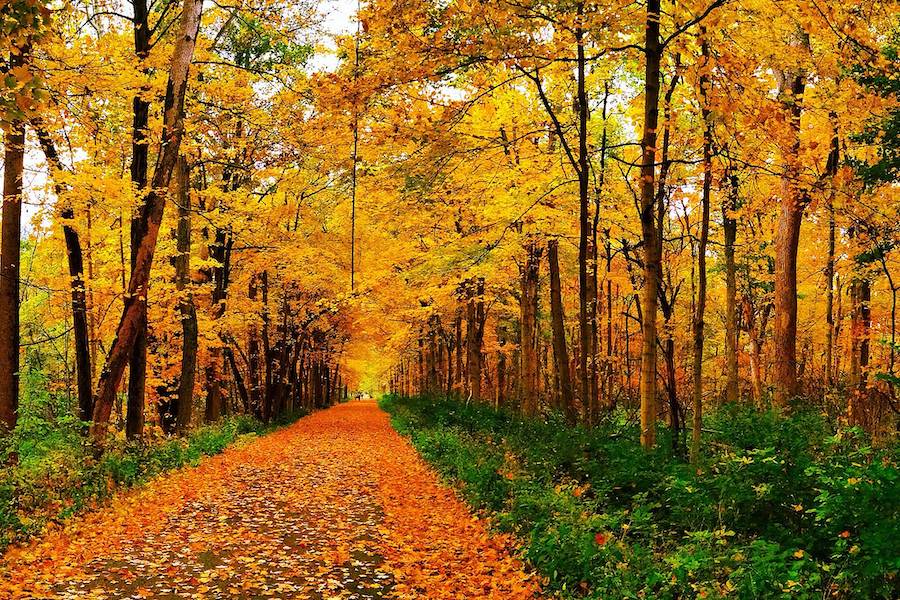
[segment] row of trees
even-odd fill
[[[486,216],[474,228],[440,233],[441,244],[464,242],[487,249],[451,262],[466,282],[478,281],[479,293],[469,296],[446,291],[420,302],[422,315],[389,378],[392,389],[406,393],[441,390],[513,405],[534,415],[538,400],[588,424],[618,404],[639,405],[643,445],[654,446],[656,421],[662,415],[678,433],[692,412],[692,451],[698,451],[704,399],[734,402],[745,396],[784,407],[801,395],[825,401],[838,391],[848,418],[874,430],[894,428],[895,415],[896,295],[894,246],[898,243],[895,141],[890,133],[896,62],[896,23],[886,4],[740,3],[713,1],[664,5],[650,0],[637,18],[632,6],[576,1],[550,4],[503,2],[475,11],[463,2],[420,12],[403,2],[373,2],[370,20],[402,16],[403,24],[370,27],[373,64],[389,53],[388,38],[429,76],[467,91],[443,133],[448,164],[427,188],[436,222],[469,209]],[[558,247],[569,242],[576,247],[577,284],[567,290],[559,282]],[[502,254],[486,234],[494,218],[505,224],[499,236],[513,248]],[[499,151],[468,169],[472,139],[483,142],[480,152]],[[542,264],[549,274],[548,297],[538,304]],[[447,190],[465,195],[471,206],[438,197]],[[577,198],[577,227],[572,230],[566,209]],[[475,115],[476,105],[491,104],[492,112]],[[576,309],[564,306],[567,293],[577,298]]]
[[[315,235],[318,221],[301,222],[314,207],[273,194],[282,180],[292,180],[292,192],[318,185],[293,146],[272,147],[271,122],[288,114],[265,114],[273,100],[307,78],[302,65],[311,53],[304,29],[313,23],[305,5],[286,15],[268,4],[203,10],[201,0],[154,3],[136,0],[129,16],[78,4],[52,15],[41,2],[3,3],[2,20],[8,51],[2,64],[9,91],[4,94],[4,181],[2,270],[0,410],[3,431],[16,427],[20,374],[36,367],[48,372],[54,392],[70,395],[97,440],[106,435],[112,418],[117,415],[129,439],[142,436],[148,419],[168,433],[185,432],[197,421],[195,396],[202,397],[203,421],[212,422],[237,409],[267,421],[290,412],[327,406],[348,394],[341,363],[347,327],[341,312],[342,299],[314,278],[331,276],[324,268],[310,272],[300,257],[284,256],[286,246]],[[42,162],[41,178],[28,189],[24,158]],[[30,198],[40,205],[29,228],[20,208]],[[266,93],[257,95],[252,86],[266,86]],[[22,246],[23,225],[29,236]],[[287,111],[305,109],[288,104]]]
[[[232,406],[267,417],[290,406],[328,403],[341,388],[387,384],[398,392],[443,391],[518,407],[530,415],[556,407],[572,421],[594,423],[617,405],[640,414],[643,445],[653,446],[659,417],[699,441],[704,401],[772,400],[779,407],[802,395],[876,431],[891,429],[895,418],[897,266],[896,20],[888,3],[691,0],[686,2],[502,1],[481,3],[374,0],[363,4],[347,35],[323,36],[315,5],[282,6],[261,0],[234,7],[155,2],[122,16],[75,3],[52,15],[34,0],[4,4],[4,38],[14,50],[3,66],[5,175],[12,187],[4,204],[3,267],[20,290],[3,289],[1,361],[46,370],[54,392],[73,396],[99,436],[115,413],[132,436],[140,434],[146,414],[166,430],[177,429],[189,397],[201,396],[210,419]],[[48,180],[19,188],[17,152]],[[23,196],[34,214],[22,244],[16,205]],[[0,402],[9,428],[18,394],[7,393]],[[330,44],[333,60],[312,60],[313,50]]]

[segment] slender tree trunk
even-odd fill
[[[738,362],[737,349],[737,294],[735,249],[737,233],[737,223],[732,213],[737,207],[739,189],[737,176],[730,173],[727,178],[729,187],[722,206],[725,268],[726,283],[725,298],[725,336],[726,390],[725,399],[727,403],[736,404],[739,399]]]
[[[851,285],[851,370],[850,375],[851,387],[855,390],[865,389],[866,383],[866,370],[869,358],[869,338],[871,319],[870,303],[871,295],[871,285],[866,275],[858,275]]]
[[[440,389],[438,375],[438,351],[437,346],[438,328],[437,317],[433,314],[429,327],[427,357],[427,375],[428,379],[427,384],[428,392],[434,394],[439,393]]]
[[[248,327],[248,363],[250,386],[250,403],[255,415],[259,418],[262,418],[262,413],[260,365],[260,342],[256,323],[254,323]],[[248,286],[248,298],[255,306],[258,295],[258,291],[257,274],[252,274]]]
[[[485,317],[483,300],[484,288],[484,279],[479,277],[469,281],[467,285],[467,358],[468,390],[472,399],[476,401],[481,400],[482,360],[481,356],[482,350],[483,329]]]
[[[692,327],[693,331],[693,363],[692,367],[693,401],[692,439],[691,444],[691,460],[695,464],[699,456],[703,409],[703,392],[704,321],[707,289],[706,255],[709,231],[710,205],[712,170],[712,128],[710,122],[710,113],[707,102],[707,89],[709,85],[709,78],[706,72],[709,67],[709,49],[705,37],[702,42],[703,66],[704,72],[699,79],[700,91],[703,106],[701,110],[704,124],[703,147],[703,166],[704,176],[701,201],[702,204],[697,269],[698,276],[697,297]],[[700,34],[705,36],[705,27]]]
[[[190,168],[185,158],[180,156],[177,167],[178,211],[176,273],[176,288],[181,295],[179,305],[182,327],[182,353],[175,414],[176,418],[176,430],[181,434],[187,433],[191,426],[194,387],[196,375],[196,364],[198,348],[198,322],[192,292],[188,289],[190,268],[191,240],[191,215]]]
[[[841,357],[845,352],[842,351],[841,334],[843,319],[843,281],[838,273],[835,278],[835,296],[837,301],[834,331],[834,346],[840,350],[835,353],[833,372],[833,376],[836,381],[841,379]]]
[[[666,389],[670,424],[672,433],[672,451],[678,451],[681,439],[681,435],[685,428],[681,418],[681,411],[678,400],[676,367],[675,362],[675,343],[671,320],[672,315],[670,313],[665,319],[665,338],[662,344],[665,369]]]
[[[444,346],[446,350],[446,357],[445,355],[446,365],[445,393],[448,398],[453,394],[453,386],[455,373],[454,370],[454,341],[451,333],[449,333],[444,336],[445,341]]]
[[[580,395],[587,414],[588,422],[592,420],[591,409],[594,404],[590,382],[591,364],[595,358],[595,350],[591,344],[591,313],[596,305],[596,289],[592,292],[590,282],[590,266],[591,250],[590,246],[591,228],[589,209],[589,155],[587,135],[589,108],[586,89],[586,62],[583,25],[584,1],[577,4],[577,23],[575,31],[577,56],[576,61],[577,93],[578,144],[577,171],[579,187],[579,320],[580,343],[579,364]]]
[[[250,404],[249,395],[242,375],[237,365],[233,350],[227,346],[223,346],[224,357],[230,367],[237,391],[242,403],[245,413],[249,413],[250,409]],[[212,421],[216,420],[220,417],[214,417]]]
[[[522,409],[525,415],[532,417],[537,415],[540,390],[538,351],[539,342],[537,332],[538,292],[540,257],[542,250],[535,242],[531,241],[526,246],[526,261],[521,274],[521,354]]]
[[[835,246],[836,227],[833,201],[834,197],[833,192],[829,192],[826,199],[828,216],[828,255],[824,274],[826,286],[826,338],[825,361],[825,386],[830,389],[834,385],[833,370],[834,322],[833,308],[834,294]],[[826,173],[833,178],[836,173],[839,159],[839,141],[837,131],[834,131],[831,142],[831,149],[826,168]],[[832,113],[831,118],[833,122],[836,116]]]
[[[559,383],[562,410],[570,424],[574,424],[577,420],[577,413],[575,405],[573,389],[569,369],[569,356],[565,336],[565,326],[564,307],[562,299],[558,254],[558,240],[552,238],[548,243],[548,258],[550,277],[551,320],[552,326],[554,355],[556,359],[556,373]]]
[[[606,231],[605,254],[606,258],[606,354],[604,362],[604,386],[606,390],[605,394],[608,410],[613,410],[616,405],[616,399],[613,385],[613,301],[611,271],[612,261],[612,255],[611,242],[609,236],[609,228]]]
[[[93,402],[91,357],[87,310],[87,296],[84,275],[84,265],[83,254],[79,236],[71,223],[74,218],[74,211],[70,203],[65,199],[66,189],[57,179],[54,183],[54,191],[61,205],[59,215],[62,225],[66,248],[70,281],[77,388],[79,407],[79,418],[83,421],[90,421],[92,414]],[[39,119],[34,118],[31,122],[53,176],[55,180],[63,168],[55,144]]]
[[[93,230],[92,207],[90,201],[86,208],[86,234],[87,270],[87,280],[91,286],[87,289],[87,311],[88,317],[90,378],[92,385],[96,378],[97,365],[99,354],[99,338],[97,332],[98,328],[93,289],[94,275],[93,245],[92,234]],[[83,421],[88,421],[92,418],[93,404],[93,390],[90,400],[91,410],[84,416]]]
[[[129,359],[129,374],[126,419],[126,434],[129,439],[139,437],[143,432],[146,378],[147,330],[146,298],[140,302],[140,311],[136,322],[137,334]],[[149,140],[147,134],[150,104],[139,94],[133,98],[132,155],[130,170],[131,181],[140,198],[147,184],[148,170]],[[150,30],[146,0],[134,0],[133,36],[136,56],[141,63],[149,56],[150,44]],[[144,211],[136,211],[131,221],[130,269],[134,273],[138,258],[138,251],[142,239],[146,236],[149,225],[147,221],[148,214]],[[147,68],[141,66],[145,73]]]
[[[20,269],[21,223],[25,144],[25,122],[20,120],[14,120],[5,128],[5,138],[2,219],[0,226],[0,434],[11,431],[15,428],[17,420],[19,389],[19,363],[20,341],[19,316],[20,296],[19,291]],[[22,54],[12,54],[11,67],[21,66],[24,61]]]
[[[890,375],[894,375],[897,343],[896,338],[897,302],[898,285],[895,283],[887,262],[886,257],[882,254],[881,259],[882,269],[885,274],[891,294],[890,325],[888,372]],[[891,389],[892,393],[894,389],[892,385]]]
[[[865,416],[863,404],[867,382],[867,375],[869,360],[869,341],[871,321],[870,301],[871,297],[871,285],[865,273],[857,276],[851,285],[851,360],[850,377],[851,391],[848,412],[849,418],[852,423],[861,424]]]
[[[417,342],[417,363],[418,367],[417,372],[417,393],[421,395],[427,392],[426,385],[426,373],[424,349],[424,343],[422,337],[421,330]]]
[[[140,240],[123,312],[117,327],[116,337],[111,347],[101,374],[94,406],[92,433],[96,439],[105,435],[113,403],[127,363],[139,334],[151,267],[165,204],[165,191],[168,187],[178,157],[183,130],[184,102],[188,79],[188,73],[198,33],[202,4],[202,0],[185,0],[180,31],[172,59],[163,114],[162,149],[152,182],[141,210],[146,212],[148,227],[146,235]]]
[[[262,383],[259,398],[260,406],[259,410],[262,420],[268,420],[270,413],[269,401],[272,387],[272,368],[271,359],[272,351],[269,332],[270,321],[268,303],[268,271],[264,270],[259,275],[259,283],[262,299],[261,314],[262,328],[261,332],[263,372],[261,376]]]
[[[647,449],[653,448],[656,443],[657,393],[656,381],[657,347],[657,292],[661,255],[661,246],[657,237],[655,207],[655,169],[660,81],[660,63],[663,49],[660,40],[660,0],[647,0],[645,55],[645,98],[642,145],[640,211],[644,249],[644,280],[642,294],[642,339],[640,396],[641,400],[641,445]]]
[[[461,314],[457,314],[455,321],[455,358],[456,364],[454,386],[461,394],[464,390],[464,349],[462,333],[462,318]]]
[[[205,423],[213,423],[219,420],[223,414],[224,397],[221,383],[222,379],[221,366],[223,359],[223,348],[217,344],[210,347],[208,352],[207,363],[204,370],[206,385],[206,395],[204,417]]]
[[[498,341],[497,358],[497,373],[496,408],[502,408],[506,403],[506,384],[507,358],[505,348],[507,340],[506,327],[498,323],[497,334]]]

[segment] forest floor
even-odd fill
[[[286,428],[230,449],[197,465],[157,478],[141,488],[120,494],[105,506],[73,519],[28,544],[9,549],[0,562],[0,598],[300,598],[323,599],[436,598],[532,598],[538,594],[538,582],[512,554],[512,538],[488,533],[487,523],[472,514],[453,491],[444,486],[407,441],[391,428],[386,414],[373,402],[353,402],[315,413]]]

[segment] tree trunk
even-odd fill
[[[74,210],[65,198],[66,190],[60,182],[54,180],[54,191],[61,206],[59,217],[62,222],[70,279],[74,345],[76,364],[76,383],[79,406],[79,420],[90,421],[92,414],[93,402],[91,357],[87,310],[87,298],[84,274],[83,253],[78,233],[70,223],[74,218]],[[55,178],[63,169],[55,144],[39,119],[34,117],[31,122],[51,171],[51,176]]]
[[[462,314],[457,314],[455,321],[455,343],[456,365],[454,385],[461,394],[464,390],[465,384],[463,383],[464,379],[464,347],[462,333]]]
[[[140,241],[124,307],[114,340],[101,373],[94,409],[92,432],[95,438],[101,438],[105,434],[116,393],[124,372],[125,367],[139,334],[142,314],[144,310],[151,267],[165,204],[165,191],[168,187],[178,157],[183,130],[184,103],[189,71],[199,27],[202,0],[185,0],[182,15],[181,29],[173,55],[163,113],[162,149],[152,182],[141,209],[146,214],[148,226],[146,234]]]
[[[612,258],[611,242],[609,236],[609,228],[605,232],[606,238],[605,247],[606,269],[606,348],[604,364],[604,381],[606,404],[607,410],[613,410],[616,405],[616,399],[613,386],[613,304],[611,272]]]
[[[870,302],[871,296],[871,284],[865,275],[858,275],[851,285],[850,291],[851,299],[851,361],[850,378],[851,388],[855,390],[863,390],[866,385],[866,370],[869,360],[869,339],[871,320]]]
[[[420,396],[426,392],[426,372],[424,350],[424,343],[422,337],[421,330],[417,342],[417,392]]]
[[[704,321],[707,288],[706,255],[709,231],[710,205],[712,170],[712,127],[710,123],[710,113],[707,102],[707,89],[709,85],[709,78],[706,73],[709,66],[709,47],[704,37],[702,44],[703,66],[704,71],[699,80],[701,98],[703,103],[701,111],[704,125],[703,144],[703,166],[704,176],[701,201],[702,205],[697,269],[698,273],[697,297],[692,326],[693,332],[693,363],[692,367],[693,399],[693,409],[691,455],[692,462],[696,463],[699,455],[703,408],[703,385]],[[705,36],[705,27],[700,33]]]
[[[762,352],[765,333],[772,308],[772,303],[767,303],[757,316],[754,311],[751,298],[747,295],[744,299],[744,309],[746,325],[750,342],[750,367],[752,396],[756,405],[762,407],[763,393]]]
[[[470,280],[467,284],[467,328],[466,337],[468,389],[471,398],[478,402],[481,398],[482,362],[481,354],[482,350],[483,331],[485,316],[483,299],[484,289],[484,279],[480,277]]]
[[[797,180],[800,173],[798,162],[800,120],[802,112],[802,103],[805,86],[805,73],[790,75],[791,83],[789,97],[783,101],[790,118],[790,126],[793,138],[786,160],[787,165],[782,180],[781,200],[776,233],[774,310],[775,404],[782,407],[799,394],[796,345],[797,329],[797,256],[801,224],[805,205],[805,198]]]
[[[584,1],[577,4],[577,23],[575,34],[577,48],[576,67],[577,84],[576,99],[578,126],[578,146],[577,169],[579,188],[579,330],[580,337],[579,374],[581,400],[587,414],[587,421],[591,420],[591,409],[595,404],[591,382],[591,366],[595,359],[595,349],[592,345],[592,308],[595,313],[596,301],[596,290],[591,291],[590,262],[592,252],[590,247],[591,225],[589,210],[589,185],[590,179],[587,123],[589,115],[589,107],[586,89],[586,60],[584,44],[584,31],[582,27],[582,16],[584,12]]]
[[[739,390],[737,344],[737,294],[735,249],[737,233],[737,222],[732,213],[737,207],[739,189],[737,176],[731,174],[727,177],[729,188],[722,205],[725,269],[726,282],[725,299],[725,360],[726,390],[725,399],[727,403],[737,403],[739,399]]]
[[[656,445],[656,427],[657,405],[656,393],[657,333],[657,300],[661,247],[657,238],[655,207],[655,169],[660,81],[660,63],[663,49],[660,40],[660,0],[647,0],[645,55],[645,98],[642,144],[640,211],[644,252],[644,280],[642,294],[642,338],[640,394],[641,402],[641,445],[648,450]]]
[[[843,281],[839,275],[835,275],[835,294],[837,301],[834,331],[834,344],[836,348],[842,349],[841,338],[841,334],[843,319]],[[846,352],[838,351],[834,358],[833,376],[835,380],[839,380],[841,376],[841,357]]]
[[[452,338],[448,337],[445,344],[446,352],[446,363],[447,367],[446,372],[446,380],[445,384],[446,388],[446,396],[449,397],[453,394],[453,386],[455,373],[454,370],[454,358],[453,354],[454,348]]]
[[[525,415],[532,417],[538,415],[540,388],[539,372],[537,318],[539,293],[538,295],[540,257],[543,250],[533,241],[529,241],[526,247],[526,261],[521,273],[521,294],[520,298],[521,308],[521,364],[522,408]]]
[[[426,361],[427,367],[427,389],[430,394],[437,394],[440,390],[438,374],[438,367],[437,363],[439,358],[437,346],[438,328],[437,316],[433,315],[430,320],[428,339],[428,344]]]
[[[129,375],[126,420],[126,435],[130,440],[139,437],[143,432],[146,379],[147,327],[146,298],[140,302],[141,308],[136,324],[137,334],[129,359]],[[147,184],[149,144],[147,133],[150,104],[139,95],[133,98],[132,159],[130,170],[131,182],[140,198]],[[136,56],[141,63],[147,59],[150,49],[150,30],[146,0],[134,0],[133,36]],[[130,240],[130,268],[134,274],[138,256],[138,250],[142,239],[146,236],[148,227],[146,211],[136,211],[131,221]],[[142,64],[142,70],[147,74],[147,69]]]
[[[498,344],[497,355],[497,382],[495,400],[496,409],[503,408],[507,402],[506,393],[507,356],[505,350],[507,339],[506,327],[498,323],[497,332]]]
[[[206,396],[204,418],[205,423],[213,423],[217,421],[221,418],[223,412],[224,398],[221,383],[222,378],[221,373],[222,354],[223,348],[218,345],[214,345],[209,348],[206,367],[204,371],[206,384]]]
[[[569,368],[569,356],[565,336],[565,326],[564,307],[562,299],[558,254],[558,240],[552,238],[548,243],[548,258],[550,277],[551,320],[553,345],[556,368],[556,373],[559,383],[561,408],[569,423],[573,424],[578,420]]]
[[[865,416],[862,404],[867,384],[867,375],[869,360],[869,341],[871,322],[870,300],[871,296],[871,285],[866,275],[862,274],[857,276],[851,285],[850,291],[851,297],[851,338],[850,399],[848,407],[848,415],[851,423],[861,424]]]
[[[19,313],[20,297],[19,293],[21,230],[21,217],[24,165],[25,123],[20,120],[13,120],[5,130],[5,144],[2,219],[0,226],[0,434],[11,431],[15,428],[17,420],[19,389],[19,362],[20,342]],[[13,54],[10,62],[12,67],[20,67],[24,63],[23,54]]]
[[[835,243],[836,229],[834,207],[834,194],[831,190],[827,195],[828,229],[828,255],[824,274],[826,287],[826,338],[825,361],[825,387],[829,389],[834,385],[833,368],[834,326],[833,304],[834,300]],[[831,142],[831,147],[825,173],[833,178],[837,171],[839,156],[839,141],[837,131],[834,131]],[[833,122],[835,118],[833,113],[831,117]],[[832,186],[836,182],[832,181]]]
[[[230,368],[239,396],[241,399],[245,413],[249,414],[250,408],[250,403],[249,394],[240,371],[236,363],[233,350],[226,345],[223,349],[225,358]]]
[[[180,156],[177,167],[178,210],[176,274],[176,288],[181,295],[179,305],[182,327],[182,351],[181,366],[175,411],[177,432],[184,435],[190,428],[191,424],[198,344],[198,322],[192,292],[187,288],[189,283],[191,244],[191,217],[190,168],[185,158]]]
[[[251,409],[258,418],[262,418],[261,383],[260,368],[260,343],[258,329],[256,324],[252,323],[249,327],[247,332],[248,340],[248,364],[250,388],[249,392]],[[251,275],[248,287],[248,298],[255,307],[258,294],[258,287],[257,276],[255,273]]]

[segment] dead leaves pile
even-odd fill
[[[317,599],[444,598],[531,598],[537,596],[537,582],[509,552],[509,538],[488,536],[486,525],[473,517],[453,493],[439,484],[435,474],[420,460],[411,446],[391,429],[386,415],[372,403],[351,403],[315,414],[288,428],[156,480],[140,489],[119,495],[109,506],[78,518],[27,545],[8,550],[0,566],[0,598],[313,598]]]

